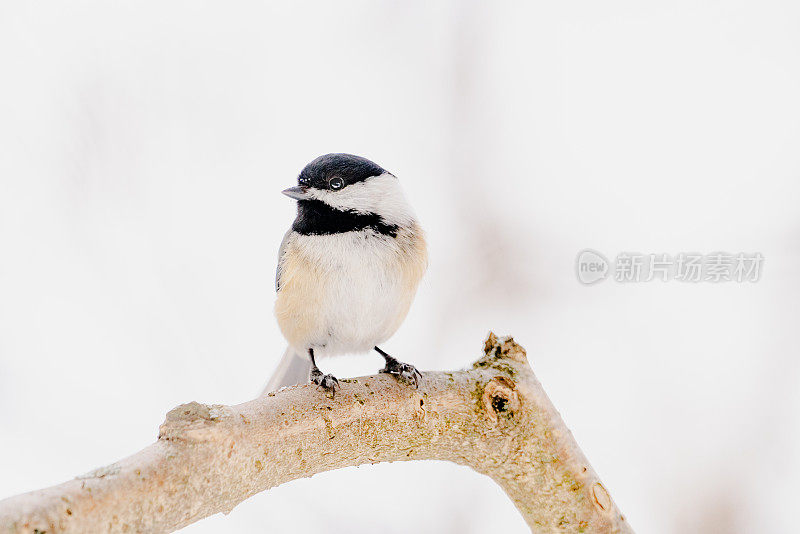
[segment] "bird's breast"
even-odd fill
[[[321,353],[365,351],[384,341],[393,334],[405,318],[427,263],[424,239],[419,231],[411,229],[392,237],[368,231],[326,235],[294,235],[290,237],[281,261],[280,289],[275,310],[279,325],[290,344],[298,350],[304,351],[310,346],[318,347]]]

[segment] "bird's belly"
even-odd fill
[[[371,271],[363,269],[355,276],[350,275],[331,281],[329,297],[324,316],[326,335],[324,353],[354,352],[371,350],[374,346],[385,341],[394,334],[407,313],[413,291],[408,295],[404,294],[403,281],[397,274],[376,269]]]
[[[308,247],[299,247],[298,253],[284,264],[282,271],[281,286],[276,304],[276,315],[283,334],[295,349],[302,352],[311,347],[320,355],[367,351],[391,337],[405,318],[415,293],[420,276],[406,265],[396,251],[386,247],[365,246],[360,242],[344,251],[331,252],[331,246],[325,247],[324,236],[314,236],[317,240]],[[307,253],[327,250],[325,255]]]

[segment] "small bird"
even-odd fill
[[[427,265],[427,250],[423,232],[410,207],[395,176],[370,160],[354,155],[338,153],[320,156],[308,164],[299,174],[298,185],[284,190],[283,194],[297,200],[297,216],[281,243],[278,256],[275,314],[280,328],[289,345],[276,371],[264,391],[272,391],[284,386],[310,381],[332,395],[339,384],[335,376],[321,372],[316,363],[316,357],[375,350],[385,359],[385,367],[381,370],[417,387],[422,375],[414,366],[397,360],[377,346],[390,339],[405,319]]]

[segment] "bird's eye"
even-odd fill
[[[329,185],[330,189],[335,190],[341,189],[342,188],[344,184],[342,178],[338,177],[335,177],[330,180]]]

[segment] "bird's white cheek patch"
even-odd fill
[[[406,200],[397,178],[387,172],[381,175],[369,178],[367,180],[350,185],[338,191],[319,190],[313,189],[308,191],[310,195],[334,208],[345,211],[352,211],[364,214],[378,214],[385,223],[400,226],[410,226],[414,220],[414,215]]]

